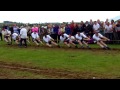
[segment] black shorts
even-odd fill
[[[27,33],[27,36],[31,36],[31,33]]]
[[[76,41],[71,41],[75,44],[80,44]]]
[[[36,39],[33,39],[34,42],[35,40],[38,44],[40,42]]]
[[[69,40],[68,40],[63,41],[69,43]]]
[[[83,42],[84,41],[82,37],[82,40],[79,41]]]
[[[48,43],[51,44],[52,44],[50,40]]]
[[[50,40],[49,42],[45,42],[45,43],[52,44]]]
[[[19,37],[17,35],[16,40],[19,40]]]
[[[4,36],[4,38],[8,38],[10,36]]]
[[[13,41],[19,41],[19,38],[15,38],[17,39]]]

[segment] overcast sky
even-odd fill
[[[37,23],[41,22],[39,23],[44,22],[71,22],[73,19],[75,22],[86,21],[88,20],[89,22],[90,19],[95,20],[100,19],[101,21],[105,21],[107,18],[110,19],[115,17],[119,15],[120,15],[120,11],[0,11],[0,22],[7,21],[19,22],[28,23]]]

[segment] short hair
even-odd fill
[[[112,22],[114,22],[113,18],[111,21]]]

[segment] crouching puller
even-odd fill
[[[60,43],[64,43],[66,46],[70,47],[70,44],[68,38],[69,38],[69,34],[68,36],[67,34],[63,32],[63,33],[60,34]]]
[[[17,33],[13,33],[12,36],[12,40],[14,40],[16,44],[19,44],[19,38],[20,38],[18,34]]]
[[[82,48],[84,48],[83,44],[85,44],[87,48],[89,48],[90,50],[90,48],[87,42],[85,42],[90,40],[91,39],[87,37],[84,33],[80,33],[80,31],[78,31],[76,35],[75,36],[75,37],[77,41],[81,47]]]
[[[38,46],[41,45],[38,43],[41,43],[43,45],[42,41],[41,41],[39,36],[37,32],[35,30],[31,35],[34,43]]]
[[[7,42],[8,45],[11,45],[12,44],[11,39],[11,31],[10,31],[6,29],[4,29],[3,34],[5,42]]]
[[[44,32],[43,40],[46,44],[48,47],[52,47],[54,45],[59,47],[60,49],[60,47],[50,35],[48,35],[47,31],[45,34]]]
[[[70,45],[74,46],[76,47],[74,48],[78,48],[77,44],[79,43],[77,42],[75,37],[70,35],[69,36],[67,40],[69,41]],[[71,47],[72,46],[70,46],[70,47]]]
[[[93,38],[97,43],[98,45],[104,49],[111,49],[108,47],[109,46],[105,44],[104,41],[109,41],[111,40],[107,38],[98,32],[96,31],[94,35],[93,34]]]

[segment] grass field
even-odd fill
[[[71,48],[73,49],[67,48],[58,48],[38,47],[33,46],[35,45],[29,46],[27,47],[29,48],[19,48],[18,46],[14,45],[7,45],[2,41],[0,41],[0,78],[3,79],[3,78],[10,79],[75,79],[91,79],[94,77],[97,79],[119,79],[120,77],[120,53],[120,46],[119,44],[115,45],[108,45],[114,50],[108,50],[96,49],[100,47],[95,44],[90,44],[91,48],[97,48],[95,49],[90,49],[92,50],[84,49],[79,49]]]

